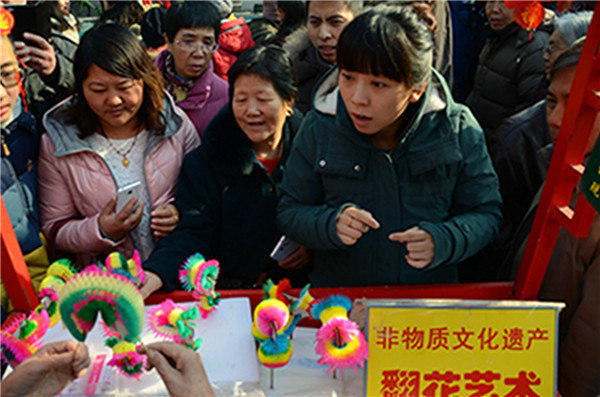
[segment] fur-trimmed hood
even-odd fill
[[[59,157],[86,150],[91,150],[89,143],[79,136],[78,126],[67,123],[66,114],[67,108],[72,105],[75,96],[71,96],[49,110],[44,116],[42,122],[55,148],[55,156]],[[170,137],[177,133],[181,128],[183,124],[182,118],[175,110],[175,105],[170,95],[165,91],[163,114],[165,122],[165,133],[161,135],[152,132],[150,148],[162,139]]]
[[[203,139],[203,144],[199,149],[200,153],[207,162],[221,171],[229,175],[249,175],[256,165],[260,165],[251,146],[251,142],[240,128],[236,121],[229,103],[215,116],[206,129]],[[300,111],[295,111],[286,121],[283,128],[284,146],[281,159],[285,160],[289,154],[292,141],[298,130],[303,118]]]
[[[422,118],[429,113],[438,112],[445,112],[448,122],[452,119],[450,116],[448,102],[454,103],[449,90],[441,75],[432,68],[432,74],[423,96],[417,103],[409,105],[405,112],[407,118],[402,127],[406,132],[403,136],[402,141],[408,139]],[[337,117],[336,122],[340,124],[345,130],[351,131],[355,130],[342,100],[338,84],[339,68],[335,67],[330,70],[321,80],[314,91],[312,99],[314,110],[330,116]],[[362,144],[370,145],[370,139],[356,131],[355,135]]]

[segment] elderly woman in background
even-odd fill
[[[83,36],[76,55],[75,66],[76,95],[47,112],[43,121],[47,133],[42,138],[39,163],[39,196],[42,227],[54,249],[77,255],[77,264],[83,266],[94,262],[113,251],[119,251],[128,257],[132,256],[134,246],[145,259],[153,249],[156,241],[174,229],[178,217],[176,208],[170,202],[175,194],[176,182],[184,156],[199,145],[199,138],[192,123],[163,90],[161,76],[137,38],[125,27],[114,24],[104,24],[90,30]],[[139,197],[132,197],[121,210],[117,211],[115,198],[118,189],[139,181]]]
[[[260,285],[263,278],[267,275],[275,279],[286,276],[298,284],[304,282],[302,270],[308,262],[308,251],[302,247],[286,259],[277,263],[268,257],[280,235],[276,225],[275,217],[280,185],[292,142],[302,120],[302,115],[293,108],[297,90],[291,62],[286,52],[276,45],[254,47],[244,51],[228,72],[230,102],[210,123],[203,138],[203,145],[186,158],[180,178],[175,203],[182,216],[176,230],[160,242],[151,257],[143,265],[147,276],[141,292],[146,296],[164,286],[167,291],[182,288],[178,280],[178,272],[181,265],[191,254],[200,253],[207,259],[217,259],[221,267],[217,288],[247,288]]]
[[[569,48],[576,41],[587,34],[593,12],[589,11],[584,11],[576,13],[565,14],[553,20],[554,30],[549,39],[549,42],[543,57],[545,64],[545,78],[550,81],[550,74],[553,65],[557,58]]]

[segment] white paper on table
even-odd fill
[[[251,326],[252,322],[249,299],[245,298],[221,299],[216,309],[205,319],[200,318],[196,321],[195,338],[203,338],[198,352],[202,358],[210,383],[238,385],[242,383],[259,385],[259,373],[254,340],[251,334]],[[156,396],[168,394],[156,371],[144,373],[139,381],[128,378],[118,373],[110,374],[115,369],[104,366],[101,381],[96,389],[96,395],[149,395]],[[103,326],[97,321],[92,331],[87,335],[86,342],[93,362],[95,357],[100,354],[107,354],[106,364],[112,356],[112,350],[104,345]],[[60,322],[49,330],[44,339],[44,343],[74,339],[64,327],[64,323]],[[61,395],[66,396],[84,395],[91,372],[89,369],[87,374],[64,390]],[[147,344],[164,339],[155,337],[146,323],[142,336],[143,343]],[[195,302],[178,303],[190,308]],[[154,306],[146,306],[147,310]]]

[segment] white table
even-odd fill
[[[351,368],[337,373],[335,380],[325,366],[317,364],[317,356],[314,350],[314,340],[317,329],[298,327],[295,331],[292,341],[294,348],[292,359],[285,367],[274,370],[274,388],[270,390],[270,369],[261,366],[256,357],[256,345],[250,331],[252,320],[248,298],[222,299],[217,310],[204,319],[197,320],[196,337],[200,336],[203,341],[198,351],[201,355],[209,379],[217,396],[362,396],[364,392],[364,369],[360,367],[356,374]],[[68,386],[60,395],[64,396],[164,396],[169,395],[155,370],[141,375],[139,381],[125,377],[106,365],[112,356],[112,351],[104,345],[103,327],[98,322],[85,341],[93,361],[101,362],[104,354],[104,364],[96,367],[102,371],[94,376],[93,364],[84,376]],[[44,339],[45,343],[73,338],[60,322],[50,329]],[[160,340],[146,326],[142,335],[142,341],[147,344]],[[194,303],[181,303],[187,307]],[[90,383],[90,378],[99,380]]]
[[[236,390],[243,386],[244,390],[259,390],[259,372],[253,338],[250,332],[252,322],[248,298],[222,299],[217,310],[208,315],[207,319],[197,319],[196,324],[195,337],[200,336],[203,340],[198,351],[202,356],[204,365],[211,383],[225,394],[230,395],[232,390]],[[85,341],[92,358],[92,364],[96,360],[101,361],[102,355],[105,355],[104,365],[99,365],[102,371],[96,386],[89,383],[93,371],[93,365],[88,370],[85,376],[77,380],[64,390],[60,395],[67,396],[95,395],[100,396],[164,396],[168,394],[156,371],[144,373],[139,380],[128,378],[116,372],[113,367],[107,367],[106,363],[112,358],[112,350],[104,345],[103,327],[97,322]],[[73,338],[61,322],[49,330],[44,340],[45,343]],[[146,344],[162,340],[154,335],[146,324],[141,340]],[[194,303],[181,303],[185,306],[190,306]],[[153,306],[146,306],[147,310]]]

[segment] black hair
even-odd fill
[[[287,101],[292,101],[296,99],[298,93],[294,71],[291,60],[287,52],[277,45],[272,44],[265,46],[254,46],[244,51],[230,68],[228,73],[229,89],[229,97],[233,98],[234,89],[236,81],[241,75],[256,75],[272,82],[275,89],[282,98]]]
[[[161,7],[155,7],[148,10],[144,15],[140,24],[142,39],[146,47],[153,48],[159,48],[165,44],[165,40],[163,35],[164,29],[164,19],[167,11]]]
[[[164,109],[163,101],[164,95],[162,76],[144,49],[139,40],[130,30],[119,24],[108,23],[95,26],[84,34],[77,49],[74,62],[75,92],[75,98],[72,105],[68,110],[69,122],[78,126],[80,137],[86,137],[97,131],[99,122],[97,116],[88,105],[83,92],[83,82],[88,76],[90,68],[94,65],[111,74],[132,79],[141,79],[143,83],[143,100],[138,115],[139,120],[144,123],[148,130],[164,133],[165,121],[161,111]]]
[[[355,72],[384,76],[395,81],[402,82],[411,87],[418,87],[427,81],[431,73],[433,43],[430,32],[424,22],[420,20],[412,7],[380,5],[358,16],[346,26],[338,41],[337,50],[337,64],[339,68]]]
[[[71,27],[71,26],[65,17],[58,9],[58,3],[51,2],[53,6],[50,11],[50,15],[51,19],[50,19],[52,27],[61,32],[63,32]],[[75,27],[78,31],[82,28],[79,19],[73,14],[72,14],[74,18],[75,22]]]
[[[263,45],[274,44],[278,42],[278,29],[276,23],[266,18],[255,18],[248,22],[247,24],[251,32],[253,41],[254,41],[255,45]]]
[[[172,43],[178,31],[182,29],[205,28],[210,28],[214,29],[215,35],[215,41],[218,42],[218,38],[220,31],[220,23],[221,19],[217,7],[210,2],[206,1],[186,1],[173,4],[168,10],[164,19],[164,30],[168,40]]]
[[[352,13],[354,17],[356,17],[363,11],[363,7],[364,3],[363,0],[345,0],[347,1],[342,1],[350,10]],[[306,14],[308,15],[309,4],[312,2],[308,0],[306,2]],[[315,0],[318,1],[323,1],[321,0]]]
[[[128,28],[141,22],[144,12],[143,8],[138,1],[108,1],[107,4],[109,6],[101,15],[99,19],[96,23],[97,25],[109,22],[119,24]]]
[[[304,24],[306,21],[306,10],[304,0],[289,0],[287,1],[278,1],[277,6],[284,14],[284,18],[281,22],[281,25],[279,29],[279,37],[283,39],[288,35]]]

